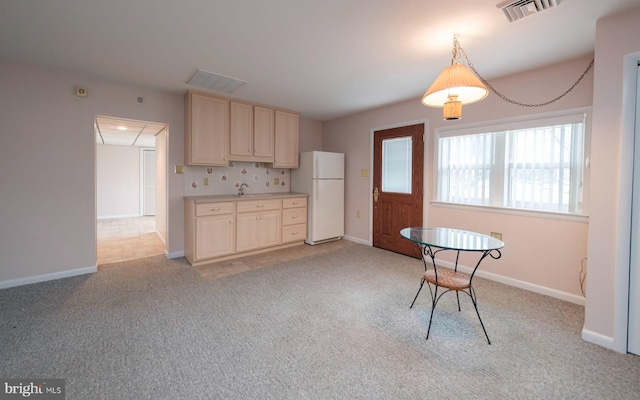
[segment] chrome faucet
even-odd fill
[[[248,184],[244,183],[242,183],[239,188],[238,191],[238,196],[240,196],[244,195],[244,188],[249,186]]]

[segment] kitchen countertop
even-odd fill
[[[245,194],[241,196],[228,194],[226,195],[205,195],[183,196],[184,200],[196,203],[227,202],[225,201],[245,201],[267,199],[278,199],[296,197],[308,197],[309,194],[292,192],[284,192],[280,193],[269,193],[249,194]]]

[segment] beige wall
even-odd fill
[[[594,87],[591,192],[591,204],[588,261],[587,292],[585,319],[583,339],[626,353],[629,274],[630,222],[631,218],[631,178],[632,168],[637,65],[640,58],[640,8],[619,15],[605,18],[597,22],[596,45],[595,83]]]
[[[97,144],[96,149],[96,192],[97,218],[112,218],[141,215],[140,204],[140,147]]]
[[[141,120],[164,122],[169,124],[169,166],[183,163],[183,100],[181,94],[173,94],[132,86],[128,86],[67,72],[4,60],[0,60],[0,161],[0,287],[16,285],[91,271],[96,266],[96,208],[95,175],[96,165],[93,123],[95,115],[106,115]],[[183,250],[183,183],[181,175],[169,174],[169,196],[167,200],[169,218],[168,251],[179,255]],[[88,87],[88,98],[75,97],[75,85],[82,85]],[[143,97],[144,103],[137,102],[137,97]]]
[[[318,150],[322,150],[322,144],[323,126],[322,122],[301,117],[299,120],[299,152],[304,152]]]
[[[488,233],[492,231],[502,232],[506,244],[501,260],[485,260],[481,271],[494,279],[578,303],[583,303],[579,281],[581,262],[587,255],[587,238],[588,224],[584,221],[548,219],[466,209],[466,210],[432,206],[434,167],[433,147],[434,129],[439,127],[464,126],[533,114],[537,115],[592,106],[593,72],[590,72],[579,86],[568,96],[554,104],[540,109],[523,108],[505,102],[493,94],[479,103],[463,107],[463,120],[456,122],[446,122],[441,119],[442,110],[422,106],[418,98],[324,123],[323,150],[346,152],[346,187],[345,228],[347,237],[365,243],[370,243],[371,221],[371,177],[362,177],[361,169],[371,169],[371,140],[373,130],[425,121],[427,125],[424,225],[446,226]],[[573,84],[593,58],[589,55],[556,65],[498,79],[491,82],[497,89],[521,102],[540,102],[556,96]],[[465,259],[465,265],[471,265],[472,261]]]

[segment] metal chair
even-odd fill
[[[438,302],[443,295],[451,290],[456,292],[458,307],[458,311],[461,311],[460,306],[459,293],[462,292],[466,294],[470,297],[486,337],[489,344],[491,343],[488,335],[479,313],[477,305],[477,297],[472,285],[473,278],[481,262],[486,256],[490,256],[494,259],[500,258],[501,254],[499,250],[493,250],[484,251],[480,259],[477,263],[470,276],[457,271],[460,249],[457,252],[454,270],[446,269],[436,266],[435,260],[435,256],[438,252],[451,249],[439,249],[434,251],[429,245],[419,245],[423,254],[422,258],[425,270],[421,282],[420,287],[410,307],[412,308],[426,280],[430,291],[432,303],[431,313],[429,323],[426,339],[428,340],[434,311]],[[425,258],[430,257],[432,268],[429,268]],[[438,293],[439,288],[445,289],[442,293]],[[433,291],[431,285],[435,285]],[[494,251],[498,254],[493,255]]]

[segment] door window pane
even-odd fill
[[[384,139],[382,142],[382,192],[389,192],[411,194],[412,182],[412,167],[412,137],[401,137],[403,138]]]

